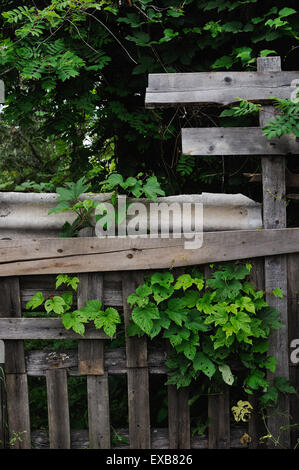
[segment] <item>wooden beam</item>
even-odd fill
[[[280,319],[285,328],[276,331],[271,334],[269,345],[269,354],[274,356],[277,360],[276,370],[275,374],[288,379],[289,375],[288,363],[289,359],[288,328],[287,283],[287,256],[270,256],[265,258],[265,282],[266,300],[269,305],[277,309],[280,313]],[[263,201],[263,216],[265,229],[282,228],[286,227],[287,216],[286,211],[286,202],[285,197],[286,191],[285,168],[285,158],[280,156],[273,156],[269,158],[262,157]],[[286,395],[280,394],[276,409],[269,410],[268,426],[271,433],[276,439],[280,436],[280,444],[288,449],[290,442],[290,433],[289,400]],[[281,70],[281,61],[280,57],[269,57],[265,58],[258,58],[257,65],[259,72],[273,72]],[[267,122],[272,118],[275,113],[275,108],[268,106],[263,109],[260,113],[260,126],[264,127]],[[284,294],[283,298],[273,296],[272,291],[276,288],[281,288]],[[273,374],[269,372],[268,376],[271,381],[273,380]],[[286,426],[285,431],[281,434],[281,426]],[[269,446],[274,447],[273,443],[269,440]]]
[[[182,154],[195,155],[280,155],[295,154],[299,155],[299,143],[294,135],[285,135],[279,138],[275,138],[269,139],[262,135],[262,131],[260,127],[247,127],[217,128],[188,128],[182,129]]]
[[[159,269],[241,259],[278,254],[294,253],[299,251],[299,228],[278,230],[248,230],[203,233],[203,244],[201,248],[189,249],[184,248],[185,238],[169,239],[139,238],[85,239],[64,239],[51,239],[51,245],[56,248],[57,257],[49,258],[47,250],[47,240],[43,239],[35,242],[39,249],[38,251],[33,251],[29,260],[26,252],[23,260],[23,252],[21,243],[18,249],[11,251],[10,262],[0,262],[0,276],[70,273],[87,272],[96,272],[147,269]],[[72,245],[72,252],[80,251],[80,255],[64,255],[68,250],[68,245]],[[93,254],[89,254],[91,242],[93,246]]]
[[[289,187],[295,188],[299,188],[299,174],[296,173],[292,173],[291,171],[286,168],[285,176],[286,180],[286,186]],[[262,181],[262,174],[260,173],[243,173],[243,176],[249,178],[249,182],[252,183],[261,183]],[[292,195],[288,195],[290,196],[286,196],[291,198]]]
[[[299,79],[299,71],[279,72],[266,71],[262,72],[219,72],[187,73],[149,74],[148,86],[146,93],[145,104],[146,108],[152,108],[166,106],[195,105],[209,103],[213,103],[226,105],[238,101],[237,97],[256,102],[268,100],[272,97],[283,98],[289,98],[294,88],[290,86],[293,80]]]
[[[81,339],[83,338],[72,330],[66,330],[60,318],[0,318],[0,339],[14,340],[17,339],[64,339],[70,338],[75,339]],[[84,339],[110,339],[102,330],[86,327]]]

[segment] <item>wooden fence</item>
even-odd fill
[[[265,290],[268,303],[280,310],[285,328],[272,335],[270,349],[278,360],[277,373],[286,378],[290,376],[294,385],[299,386],[299,369],[289,364],[289,345],[292,339],[299,338],[298,309],[299,263],[299,229],[286,229],[285,176],[285,155],[289,153],[298,154],[298,144],[292,136],[269,142],[262,138],[259,129],[209,129],[183,131],[183,151],[199,155],[260,154],[262,159],[264,225],[263,230],[205,233],[202,249],[184,250],[184,239],[153,239],[149,237],[113,239],[99,239],[91,237],[68,239],[0,241],[1,286],[0,291],[0,338],[5,339],[6,357],[5,367],[6,389],[2,385],[1,393],[6,396],[7,406],[1,406],[1,421],[8,419],[9,438],[15,433],[23,433],[21,442],[17,441],[15,447],[28,449],[31,445],[27,376],[46,376],[48,398],[49,438],[50,448],[88,447],[93,448],[111,448],[108,374],[127,374],[129,430],[121,431],[127,436],[131,448],[218,448],[241,447],[240,438],[245,429],[231,427],[229,388],[218,396],[208,396],[208,412],[210,423],[207,436],[191,437],[188,401],[188,390],[168,386],[168,430],[152,429],[150,425],[150,407],[149,384],[152,374],[166,374],[165,363],[166,351],[149,351],[145,339],[126,337],[126,349],[105,350],[106,337],[100,330],[88,329],[84,338],[62,328],[59,318],[22,318],[23,305],[37,289],[53,296],[53,275],[60,273],[80,273],[80,285],[77,301],[79,308],[88,299],[99,299],[107,306],[111,305],[123,309],[126,326],[131,313],[126,299],[143,280],[146,270],[167,269],[200,264],[208,274],[207,263],[254,258],[253,280],[258,288]],[[292,81],[299,78],[299,72],[280,72],[280,58],[259,59],[257,72],[198,74],[168,74],[150,77],[146,100],[146,106],[177,104],[219,103],[226,104],[234,102],[236,96],[257,101],[265,101],[270,96],[290,98]],[[70,428],[67,382],[67,375],[87,376],[89,432],[72,432]],[[56,352],[34,351],[24,354],[24,339],[78,338],[78,350]],[[273,415],[268,421],[272,434],[277,436],[281,426],[290,424],[289,414],[299,423],[298,399],[281,397],[279,407],[285,413]],[[252,439],[250,446],[257,447],[260,434],[258,418],[253,416],[248,425],[248,433]],[[288,431],[282,435],[281,443],[289,448],[296,434]],[[47,446],[47,436],[32,436],[35,446]],[[275,298],[271,293],[277,287],[283,288],[284,299]],[[261,127],[266,121],[265,114],[274,110],[266,106],[260,117]],[[2,426],[0,440],[6,441],[6,427]]]

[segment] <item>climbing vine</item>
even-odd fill
[[[244,391],[249,394],[260,390],[262,405],[267,406],[275,404],[279,392],[297,393],[285,378],[276,377],[271,385],[267,377],[267,371],[275,372],[277,359],[268,354],[270,332],[283,327],[279,319],[279,312],[268,305],[264,298],[264,292],[256,289],[248,279],[251,268],[250,264],[245,265],[237,263],[214,267],[209,279],[205,280],[203,274],[195,269],[176,278],[172,273],[154,273],[127,298],[132,308],[132,316],[128,331],[129,336],[140,336],[147,335],[151,340],[157,337],[168,340],[172,351],[167,362],[168,370],[167,384],[174,384],[177,388],[189,386],[192,381],[200,379],[201,383],[205,383],[207,391],[213,384],[216,388],[223,384],[236,385],[240,379],[233,372],[233,365],[240,363],[247,372],[242,384]],[[279,289],[274,291],[272,295],[281,296],[283,292]]]

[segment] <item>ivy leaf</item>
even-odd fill
[[[283,377],[275,377],[274,380],[274,385],[280,392],[285,393],[296,394],[296,391],[294,387],[290,385],[290,384],[289,380]]]
[[[67,305],[63,298],[59,296],[54,296],[53,299],[50,299],[46,300],[45,304],[45,308],[48,313],[52,311],[53,311],[58,314],[63,314]]]
[[[187,311],[184,306],[182,299],[170,299],[168,303],[168,307],[166,311],[166,313],[170,319],[174,321],[177,325],[182,326],[182,322],[186,320],[187,318]]]
[[[195,371],[201,371],[210,378],[213,376],[216,371],[216,367],[214,363],[203,353],[201,352],[197,352],[197,353],[194,360],[193,361],[193,366]]]
[[[231,385],[234,383],[234,377],[229,366],[230,365],[224,364],[220,365],[219,364],[218,368],[222,375],[223,380],[226,384]]]
[[[39,306],[44,302],[44,298],[42,292],[38,292],[36,293],[35,293],[31,300],[26,303],[26,310],[33,309],[37,308]]]
[[[155,273],[150,277],[151,284],[158,284],[166,288],[170,287],[174,280],[173,274],[165,272],[167,273]]]
[[[272,293],[275,297],[282,298],[280,299],[284,298],[284,294],[282,289],[280,288],[275,288],[272,292]]]
[[[174,289],[178,290],[179,289],[183,288],[184,291],[193,285],[193,280],[190,274],[184,274],[178,277],[174,286]]]
[[[136,306],[133,310],[132,315],[132,319],[146,334],[150,335],[151,331],[153,327],[153,319],[159,319],[160,317],[159,312],[157,308],[154,304],[150,304],[143,308]]]

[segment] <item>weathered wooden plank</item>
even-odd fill
[[[16,341],[5,341],[5,371],[6,377],[1,377],[6,383],[6,397],[7,403],[1,404],[5,413],[7,409],[9,437],[10,440],[15,437],[17,438],[14,443],[13,448],[22,449],[27,449],[31,447],[29,410],[28,393],[27,378],[25,366],[24,349],[23,341],[20,340]],[[2,322],[2,316],[12,317],[11,321],[21,321],[21,307],[19,281],[18,277],[12,277],[11,279],[0,279],[0,303],[1,307],[0,320]]]
[[[289,354],[288,335],[287,283],[287,256],[273,256],[265,258],[265,281],[266,301],[280,312],[280,320],[286,327],[272,333],[269,342],[269,354],[273,355],[277,358],[276,375],[289,378],[288,358]],[[268,158],[262,157],[263,197],[264,229],[281,228],[286,227],[286,205],[285,196],[286,192],[285,169],[285,157],[274,157]],[[272,434],[276,439],[280,434],[280,427],[289,425],[289,401],[286,395],[280,394],[278,401],[276,410],[270,412],[270,416],[268,420],[268,426]],[[259,58],[257,62],[258,71],[262,72],[267,71],[277,71],[281,70],[281,61],[280,57],[269,57],[265,58]],[[260,126],[264,127],[267,122],[272,118],[275,113],[275,108],[267,106],[260,113]],[[290,432],[286,428],[281,437],[281,444],[288,448],[290,444]],[[274,289],[278,287],[282,289],[284,294],[284,298],[275,297],[272,293]],[[273,374],[268,373],[270,380],[273,380]],[[269,440],[269,447],[273,447],[273,443]]]
[[[223,448],[230,448],[230,398],[228,386],[224,386],[223,392],[219,394],[210,394],[208,397],[208,416],[209,420],[208,437],[208,445],[210,449]],[[209,265],[204,266],[204,275],[206,280],[210,278],[212,271]]]
[[[48,403],[48,415],[49,431],[50,449],[70,449],[70,431],[69,408],[68,396],[67,379],[67,374],[65,370],[59,369],[55,370],[48,370],[46,373],[47,393]]]
[[[106,372],[103,376],[96,375],[87,377],[88,403],[88,415],[90,448],[95,449],[110,449],[111,445],[110,438],[110,421],[109,398],[108,375]]]
[[[214,262],[289,253],[299,251],[299,229],[292,228],[280,230],[246,230],[219,232],[203,232],[203,244],[201,248],[189,249],[184,248],[185,239],[170,239],[138,238],[134,240],[129,238],[123,239],[121,243],[123,247],[127,245],[126,250],[118,246],[119,238],[113,239],[108,242],[101,239],[93,239],[94,245],[99,247],[103,244],[110,244],[110,253],[100,253],[91,255],[69,256],[64,258],[32,260],[0,264],[1,268],[0,276],[41,274],[74,273],[80,272],[109,271],[169,268]],[[67,239],[54,239],[57,247],[63,247],[69,243]],[[72,239],[72,244],[76,245],[77,240],[81,241],[84,239]],[[39,241],[45,251],[44,239]]]
[[[77,339],[81,339],[83,338],[72,330],[66,330],[62,323],[60,318],[0,318],[0,339],[4,339],[13,340],[22,338],[23,339],[65,339],[70,338]],[[110,339],[102,330],[98,330],[93,327],[88,327],[87,325],[84,338],[87,339]]]
[[[126,348],[127,366],[128,368],[135,367],[147,367],[147,339],[145,336],[140,338],[136,337],[128,337],[126,334]],[[128,296],[135,292],[137,287],[143,284],[145,275],[139,271],[133,271],[131,274],[123,273],[122,289],[123,295],[123,305],[124,315],[125,329],[127,329],[129,325],[131,313],[132,311],[127,301]]]
[[[267,72],[219,72],[187,73],[149,74],[148,85],[146,92],[145,104],[146,108],[151,108],[164,106],[195,105],[206,103],[229,104],[237,101],[237,96],[255,102],[268,100],[272,97],[283,98],[289,98],[294,89],[291,85],[294,80],[299,79],[299,72],[273,72],[270,70]]]
[[[260,411],[259,398],[257,393],[252,393],[254,394],[248,395],[248,400],[252,406],[252,410],[248,424],[248,434],[250,437],[251,441],[249,444],[250,449],[263,448],[264,446],[260,439],[265,433],[265,427],[261,415]],[[258,258],[254,260],[250,276],[250,280],[257,290],[265,290],[264,260],[264,258]]]
[[[16,438],[14,442],[11,444],[11,448],[18,449],[30,449],[31,445],[30,426],[28,391],[27,379],[27,375],[22,373],[16,374],[6,374],[7,407],[9,435],[9,440]]]
[[[149,393],[149,375],[147,357],[147,341],[145,337],[141,338],[129,337],[126,334],[126,361],[127,369],[128,391],[129,427],[131,447],[135,449],[147,449],[151,447],[150,436],[150,416]],[[136,288],[144,282],[145,272],[133,271],[131,274],[123,273],[122,287],[123,295],[123,303],[125,327],[127,329],[132,311],[127,302],[128,296],[135,292]]]
[[[299,174],[295,173],[293,173],[286,168],[285,170],[286,186],[289,187],[295,188],[299,188]],[[257,183],[262,182],[262,174],[260,173],[244,173],[243,175],[249,178],[249,182],[252,183]],[[289,197],[292,195],[288,195]],[[297,195],[298,197],[299,199],[299,195]]]
[[[127,368],[128,392],[129,429],[130,441],[130,448],[135,449],[151,449],[150,417],[149,400],[149,375],[147,367]]]
[[[104,375],[104,342],[96,340],[82,341],[84,340],[78,342],[79,371],[83,375]],[[79,275],[78,296],[78,308],[83,308],[88,300],[100,300],[102,303],[103,293],[103,278],[102,274],[96,273],[83,273]]]
[[[262,131],[260,127],[234,127],[228,128],[213,127],[209,128],[186,128],[182,129],[182,154],[193,155],[274,155],[299,154],[299,143],[294,135],[285,135],[279,138],[273,138],[269,140],[267,137],[262,135]]]
[[[74,350],[54,351],[45,350],[37,351],[34,350],[26,353],[26,362],[27,374],[31,376],[40,376],[45,375],[46,370],[59,368],[66,369],[69,375],[77,376],[79,375],[78,364],[78,354],[77,350],[73,349]],[[118,348],[116,349],[105,349],[104,356],[105,371],[110,375],[121,374],[125,374],[127,373],[125,348]],[[167,370],[166,366],[164,365],[167,357],[166,351],[157,348],[149,350],[148,358],[149,374],[166,374]]]
[[[152,428],[151,433],[152,445],[152,449],[169,449],[168,429],[164,428]],[[72,449],[89,449],[88,430],[72,430],[71,435]],[[32,442],[35,449],[45,449],[49,448],[49,441],[46,430],[37,430],[32,432]],[[246,430],[246,427],[233,427],[231,431],[231,448],[241,449],[248,447],[240,444],[240,439]],[[130,444],[129,439],[129,433],[128,429],[115,429],[118,435],[125,439],[125,442],[117,442],[113,449],[129,449]],[[208,447],[207,435],[200,436],[196,435],[191,438],[191,449],[207,449]]]
[[[229,388],[225,385],[223,392],[219,394],[213,394],[209,395],[208,400],[208,414],[210,421],[208,432],[208,445],[209,449],[226,449],[230,447],[230,409]]]
[[[298,341],[299,335],[299,254],[288,255],[288,308],[289,316],[288,314],[289,324],[289,345],[294,340]],[[290,406],[291,424],[299,423],[299,400],[298,395],[290,395]],[[291,363],[294,367],[290,367],[290,381],[295,388],[299,393],[299,366]],[[299,438],[299,428],[291,428],[291,448],[294,448]],[[292,348],[290,352],[294,352]]]
[[[4,359],[1,358],[0,361],[0,449],[6,448],[8,442],[7,425],[7,405],[6,388],[4,368]],[[1,345],[0,346],[0,355],[3,353]]]
[[[168,417],[169,439],[169,449],[191,449],[190,434],[190,414],[188,402],[189,394],[189,390],[186,388],[176,389],[175,385],[168,385]]]

